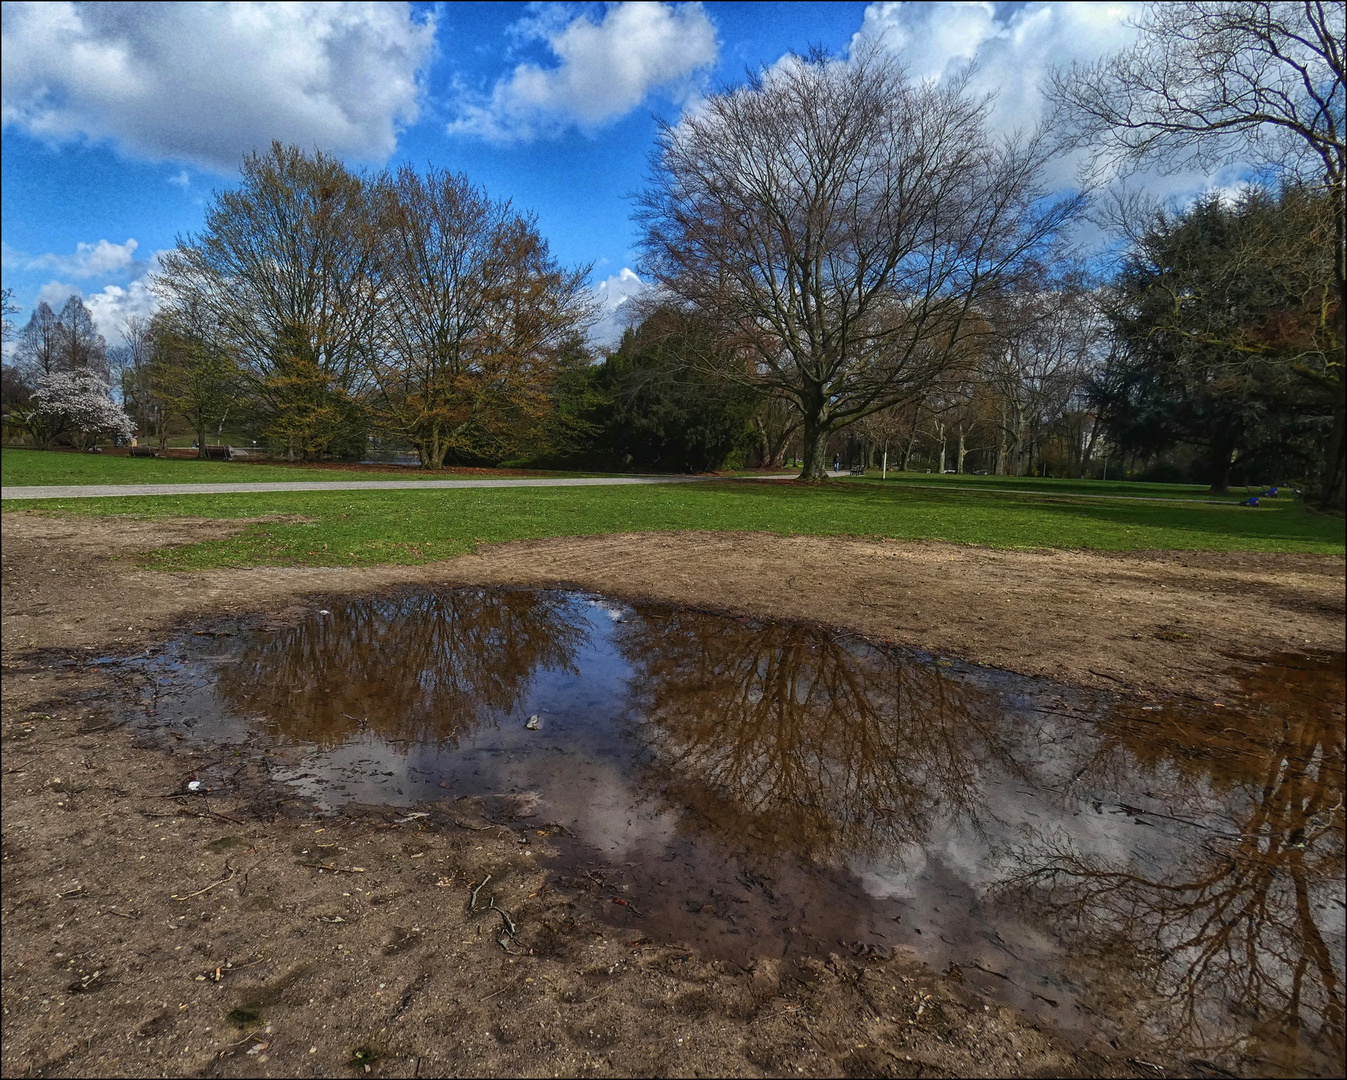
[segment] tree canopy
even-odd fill
[[[704,366],[726,378],[789,398],[803,417],[804,478],[823,478],[828,435],[868,414],[918,395],[963,356],[970,314],[1030,259],[1041,256],[1082,205],[1077,197],[1049,198],[1039,179],[1050,149],[1041,134],[997,141],[986,129],[987,101],[970,95],[966,79],[914,83],[876,42],[859,45],[847,62],[819,54],[790,58],[740,87],[710,96],[699,108],[660,128],[650,184],[640,198],[645,268],[666,298],[714,327],[716,348],[702,357]]]
[[[1212,195],[1178,215],[1160,215],[1134,245],[1119,277],[1108,309],[1118,351],[1115,362],[1096,388],[1096,399],[1105,412],[1112,437],[1126,448],[1154,450],[1179,441],[1204,447],[1212,488],[1225,489],[1237,458],[1259,456],[1301,476],[1335,476],[1330,443],[1335,404],[1333,371],[1341,365],[1342,344],[1335,331],[1336,294],[1332,280],[1332,236],[1322,190],[1291,186],[1277,193],[1252,188],[1231,205]]]

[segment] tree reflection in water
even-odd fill
[[[575,671],[575,658],[586,637],[586,629],[575,621],[564,596],[501,590],[456,590],[394,598],[356,600],[333,608],[330,615],[281,631],[255,636],[236,663],[220,667],[217,692],[237,710],[263,714],[294,740],[329,746],[340,744],[366,728],[385,738],[456,744],[489,716],[509,715],[517,706],[540,668]]]
[[[883,852],[895,857],[903,845],[923,843],[937,817],[980,830],[988,812],[980,794],[982,775],[993,760],[1017,775],[1020,771],[1004,741],[1003,704],[995,695],[939,665],[878,648],[808,625],[743,622],[694,612],[638,609],[641,617],[621,625],[617,643],[633,669],[631,708],[653,753],[649,788],[662,789],[669,805],[693,814],[701,826],[772,851],[792,851],[828,862]]]
[[[753,862],[794,855],[822,863],[898,867],[919,851],[935,862],[957,847],[963,862],[942,867],[974,906],[952,893],[912,892],[927,922],[958,937],[968,919],[993,935],[1023,925],[1059,936],[1088,1007],[1189,1054],[1290,1071],[1340,1073],[1343,1060],[1344,751],[1342,658],[1261,668],[1237,708],[1117,712],[1104,718],[1040,708],[1042,687],[1004,683],[1030,703],[1016,709],[998,681],[798,624],[763,624],[647,605],[592,630],[573,595],[470,589],[349,603],[325,618],[246,643],[237,662],[220,665],[217,692],[243,715],[265,714],[293,739],[333,747],[366,728],[381,737],[459,746],[485,719],[515,712],[544,668],[589,678],[576,667],[587,641],[586,665],[613,644],[630,669],[625,710],[635,754],[615,753],[606,772],[619,813],[603,819],[581,796],[576,814],[615,826],[612,843],[625,843],[633,808],[651,792],[677,817],[685,845],[713,841],[694,868],[754,856]],[[618,711],[572,686],[577,722],[560,741],[531,740],[507,762],[511,769],[569,736],[626,743]],[[1057,957],[1033,944],[1018,961],[1027,977],[1060,970]],[[551,751],[539,776],[561,777]],[[780,912],[763,910],[764,928]]]
[[[1185,835],[1187,858],[1157,871],[1141,853],[1113,859],[1082,851],[1070,843],[1039,839],[1017,852],[1020,866],[1005,889],[1031,905],[1035,914],[1052,916],[1079,957],[1122,978],[1116,989],[1145,1003],[1141,1009],[1162,1036],[1215,1053],[1240,1050],[1293,1074],[1341,1070],[1344,1057],[1343,938],[1344,792],[1343,667],[1340,657],[1265,665],[1246,681],[1244,714],[1204,713],[1117,716],[1102,726],[1104,737],[1092,764],[1097,780],[1114,773],[1132,775],[1124,791],[1137,789],[1138,764],[1169,784],[1165,791],[1146,790],[1162,801],[1167,815],[1146,822]]]

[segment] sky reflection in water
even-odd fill
[[[805,625],[745,620],[559,592],[461,589],[349,602],[276,629],[244,628],[234,638],[184,642],[154,665],[163,685],[155,720],[218,738],[261,729],[305,749],[295,765],[278,773],[319,804],[413,801],[455,795],[511,796],[512,810],[573,832],[572,855],[619,865],[651,916],[643,926],[731,958],[900,947],[1068,1027],[1146,1037],[1188,1056],[1292,1074],[1343,1070],[1343,658],[1284,657],[1251,668],[1241,698],[1222,707],[1122,706],[1028,679],[873,645]]]

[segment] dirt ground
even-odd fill
[[[277,748],[248,744],[229,760],[231,778],[204,795],[180,795],[191,776],[210,775],[218,757],[108,724],[118,687],[89,657],[134,652],[147,642],[231,614],[313,606],[313,599],[421,582],[563,585],[751,615],[805,619],[1005,669],[1144,696],[1228,694],[1232,655],[1344,648],[1344,560],[1339,557],[1165,553],[1004,552],[944,545],[694,533],[576,538],[500,545],[439,565],[351,570],[260,570],[173,574],[137,569],[136,552],[223,534],[228,523],[71,520],[6,510],[3,519],[3,818],[2,1071],[5,1076],[202,1075],[800,1075],[817,1076],[1205,1074],[1203,1063],[1147,1057],[1139,1048],[1069,1040],[906,957],[838,955],[786,965],[764,958],[748,968],[703,958],[690,949],[644,944],[639,922],[627,924],[602,873],[561,882],[547,872],[549,837],[521,820],[492,821],[471,801],[446,801],[409,813],[374,807],[323,816],[270,779]],[[470,888],[489,874],[476,912],[468,911]]]

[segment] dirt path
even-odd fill
[[[3,944],[3,1075],[335,1075],[589,1074],[850,1075],[1156,1075],[1127,1048],[1074,1045],[905,958],[835,958],[787,967],[765,958],[748,970],[642,942],[639,920],[622,926],[602,874],[560,885],[545,872],[549,839],[529,822],[490,823],[475,803],[438,803],[419,818],[375,808],[324,819],[271,779],[271,769],[295,760],[286,749],[248,744],[220,754],[152,743],[105,722],[114,684],[82,660],[90,654],[133,650],[146,640],[229,613],[313,606],[311,598],[423,582],[560,584],[756,615],[808,619],[1013,670],[1140,693],[1225,694],[1229,654],[1342,648],[1344,560],[1339,557],[998,552],[952,546],[714,534],[616,536],[505,544],[440,565],[359,570],[259,570],[167,575],[135,568],[136,551],[224,534],[226,523],[62,520],[8,510],[3,516]],[[466,911],[469,888],[491,874],[486,891],[518,926],[518,939],[502,938],[503,915]],[[205,777],[209,795],[174,797],[192,777]],[[1195,1062],[1160,1062],[1181,1072],[1202,1073]]]

